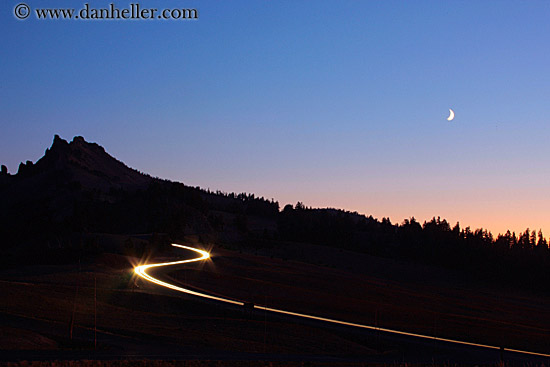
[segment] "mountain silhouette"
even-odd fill
[[[234,238],[243,238],[238,232],[246,232],[246,214],[275,215],[278,211],[278,203],[249,195],[214,193],[180,183],[151,177],[127,166],[110,155],[99,144],[87,142],[83,137],[77,136],[70,143],[56,135],[52,145],[36,163],[29,161],[21,163],[16,174],[9,174],[4,165],[0,173],[0,236],[7,240],[1,243],[6,247],[33,248],[39,246],[70,246],[79,241],[83,234],[98,233],[124,234],[147,233],[167,233],[176,238],[191,234],[207,235],[222,228]],[[235,229],[235,221],[240,229]],[[234,219],[239,214],[239,220]]]
[[[542,233],[527,229],[518,235],[508,232],[495,238],[488,230],[461,228],[458,223],[454,226],[439,217],[421,224],[413,218],[405,219],[402,224],[392,224],[389,218],[378,219],[345,210],[309,208],[299,201],[295,206],[288,204],[281,211],[278,202],[251,194],[215,192],[149,176],[127,166],[110,155],[98,144],[86,142],[84,138],[77,136],[69,143],[56,135],[52,145],[37,162],[21,163],[16,174],[10,175],[4,165],[0,171],[0,249],[4,255],[0,259],[4,265],[43,258],[72,260],[86,251],[110,251],[145,255],[146,245],[136,247],[133,238],[148,236],[147,252],[171,241],[177,242],[190,236],[221,245],[275,248],[283,244],[293,244],[292,248],[300,248],[300,244],[324,245],[387,258],[402,259],[449,268],[482,278],[542,289],[550,289],[550,251],[547,240]],[[122,238],[126,245],[106,248],[106,235]]]
[[[84,188],[106,191],[114,188],[118,188],[130,190],[143,189],[151,182],[152,178],[128,167],[123,163],[110,156],[99,144],[86,142],[84,138],[80,136],[76,137],[69,143],[55,134],[52,146],[46,150],[45,155],[34,164],[29,161],[20,164],[17,174],[11,176],[4,173],[4,183],[14,186],[27,188],[31,185],[35,189],[52,188],[51,185],[62,180],[56,178],[60,178],[64,181],[80,184]]]
[[[111,156],[98,144],[86,142],[83,137],[77,136],[70,143],[56,135],[52,145],[36,163],[29,161],[20,164],[17,174],[9,175],[4,168],[0,176],[0,218],[2,222],[1,230],[10,234],[9,238],[18,242],[34,241],[61,233],[110,229],[104,225],[98,225],[106,218],[114,219],[107,215],[110,210],[115,210],[122,198],[121,193],[129,194],[146,190],[154,179],[128,167]]]

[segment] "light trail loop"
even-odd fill
[[[185,260],[162,263],[141,265],[134,268],[134,270],[137,275],[151,282],[173,290],[209,299],[243,306],[244,303],[220,297],[213,296],[177,286],[157,279],[146,273],[146,270],[153,268],[176,265],[200,261],[209,259],[210,257],[209,252],[191,247],[176,244],[172,244],[172,246],[177,247],[196,252],[202,256],[196,258]]]
[[[195,252],[202,256],[196,258],[185,260],[162,263],[142,265],[135,267],[135,273],[139,276],[153,283],[173,290],[200,297],[241,306],[245,306],[245,302],[242,302],[198,292],[171,284],[157,279],[146,273],[146,270],[153,268],[176,265],[206,260],[210,258],[209,253],[203,250],[187,246],[176,244],[172,244],[172,246],[181,248]],[[501,347],[489,345],[444,338],[384,328],[332,319],[271,308],[265,306],[253,305],[254,308],[275,313],[315,320],[336,324],[372,330],[380,331],[388,333],[451,343],[497,350]],[[550,357],[550,354],[539,353],[508,348],[502,348],[503,351],[525,354],[544,357]]]

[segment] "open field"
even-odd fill
[[[188,269],[172,273],[172,279],[218,294],[270,307],[354,322],[442,337],[506,347],[546,352],[550,351],[550,297],[542,295],[496,287],[473,280],[466,282],[458,282],[454,279],[448,279],[454,275],[441,270],[325,248],[321,246],[311,246],[318,253],[326,250],[332,258],[333,266],[328,266],[328,260],[317,265],[303,262],[258,256],[215,248],[212,261],[205,264],[193,264]],[[352,259],[346,266],[347,259]]]
[[[156,359],[184,361],[229,361],[235,365],[265,365],[264,361],[289,365],[361,365],[367,361],[371,364],[452,360],[459,353],[465,362],[497,363],[498,351],[490,356],[455,352],[438,343],[423,344],[388,338],[383,335],[301,321],[288,317],[275,317],[261,312],[207,302],[159,288],[132,276],[132,266],[137,260],[107,253],[92,264],[77,266],[37,266],[3,271],[0,289],[5,301],[1,303],[0,360],[11,361],[35,359],[44,361],[70,359],[110,360],[124,358],[133,360]],[[214,247],[212,251],[213,261],[159,275],[176,282],[232,298],[299,312],[427,334],[539,351],[548,351],[550,316],[548,297],[519,292],[504,292],[486,287],[476,287],[468,284],[446,288],[445,273],[429,282],[426,278],[437,276],[438,270],[424,268],[356,255],[346,267],[340,261],[349,255],[339,250],[319,248],[309,262],[256,255]],[[94,345],[94,289],[97,293],[97,346]],[[187,256],[183,251],[150,261],[165,261],[174,255]],[[522,363],[522,357],[507,355],[504,359]],[[74,320],[72,340],[70,336],[71,320]],[[313,264],[323,257],[332,259]]]
[[[458,367],[462,364],[448,363],[439,364],[431,363],[427,364],[399,362],[389,363],[335,362],[309,362],[287,361],[282,362],[270,361],[243,361],[209,360],[173,361],[145,360],[131,360],[101,361],[84,360],[80,361],[37,361],[29,362],[27,361],[0,363],[0,366],[9,367],[250,367],[254,366],[271,367],[379,367]],[[512,365],[505,363],[494,363],[496,364],[479,365],[477,366],[494,367],[507,367]],[[544,364],[525,363],[515,365],[525,367],[544,367]]]

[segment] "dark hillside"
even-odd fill
[[[112,157],[98,144],[86,142],[83,137],[76,137],[69,143],[56,135],[52,145],[35,164],[29,161],[21,164],[17,173],[11,176],[4,168],[0,174],[0,234],[3,238],[2,245],[8,262],[25,257],[37,249],[44,255],[42,259],[51,258],[46,253],[72,252],[59,250],[90,248],[101,251],[99,242],[89,246],[84,243],[86,234],[101,233],[119,234],[164,233],[173,238],[181,238],[186,234],[214,235],[219,231],[228,231],[242,234],[247,232],[246,215],[264,216],[275,218],[278,213],[278,203],[249,195],[214,193],[180,183],[154,178],[129,167]],[[238,221],[223,222],[223,216],[212,211],[232,213],[234,217],[241,217],[240,231]]]
[[[410,261],[459,271],[470,278],[544,290],[550,290],[550,251],[544,235],[528,229],[519,235],[510,232],[496,237],[485,229],[461,228],[458,223],[452,227],[445,219],[435,218],[422,224],[411,218],[398,225],[385,218],[379,220],[372,217],[337,209],[313,209],[299,202],[294,206],[288,205],[280,212],[278,202],[251,194],[215,192],[149,176],[129,167],[112,157],[98,144],[86,142],[83,137],[76,137],[69,143],[56,135],[52,145],[35,164],[29,161],[21,164],[16,175],[10,175],[4,167],[0,173],[0,234],[6,263],[14,263],[31,258],[38,262],[53,258],[74,261],[74,257],[104,251],[97,234],[113,234],[127,236],[128,241],[116,251],[123,252],[130,250],[135,257],[154,250],[171,240],[176,241],[192,234],[202,241],[258,249],[274,248],[286,243],[323,245],[381,257]],[[149,246],[134,245],[136,234],[149,234],[139,240],[151,239]],[[43,254],[37,260],[36,253]]]

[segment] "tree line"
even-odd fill
[[[547,240],[541,230],[537,231],[528,229],[518,234],[508,231],[495,237],[489,230],[481,229],[461,228],[459,222],[452,227],[446,220],[439,217],[420,223],[414,218],[406,219],[400,224],[392,224],[388,217],[380,220],[354,212],[332,209],[309,209],[299,202],[295,207],[288,205],[281,211],[278,221],[278,238],[287,241],[307,242],[342,248],[378,256],[408,260],[457,270],[469,276],[490,281],[499,281],[531,288],[550,289],[550,251]]]

